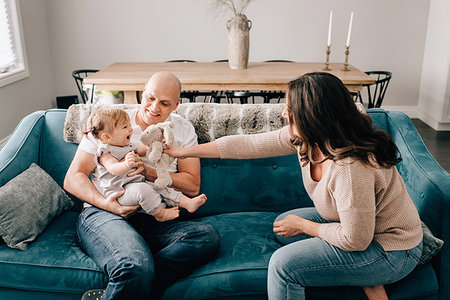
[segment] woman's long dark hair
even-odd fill
[[[335,161],[348,157],[352,157],[361,161],[366,164],[370,164],[371,155],[381,167],[388,168],[401,161],[395,144],[390,136],[383,131],[375,129],[369,116],[358,111],[351,95],[340,79],[330,73],[317,72],[306,74],[289,82],[287,94],[287,106],[288,120],[290,124],[293,144],[300,146],[300,154],[302,162],[306,163],[311,162],[318,162],[313,159],[312,152],[313,148],[316,144],[326,157]],[[296,136],[292,128],[296,129],[300,136]]]

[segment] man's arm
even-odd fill
[[[118,203],[117,198],[121,196],[124,192],[124,190],[119,192],[114,193],[105,199],[98,191],[89,179],[89,175],[96,166],[94,159],[94,155],[79,149],[78,149],[66,174],[64,181],[64,189],[79,199],[99,208],[108,211],[126,218],[135,212],[139,207],[139,205],[135,206],[123,206]]]
[[[198,195],[200,191],[200,184],[201,180],[200,173],[200,160],[197,158],[179,158],[178,161],[178,172],[170,174],[173,182],[171,186],[173,188],[180,191],[184,194],[192,197]],[[143,173],[148,181],[155,181],[157,177],[155,169],[145,166],[145,170]]]

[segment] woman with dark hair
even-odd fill
[[[397,155],[397,149],[390,136],[384,132],[373,127],[369,116],[359,112],[349,92],[338,78],[328,73],[309,73],[290,82],[288,86],[286,105],[283,115],[288,121],[289,125],[279,130],[255,135],[228,136],[209,143],[186,148],[169,146],[168,154],[177,157],[259,158],[297,153],[300,161],[304,186],[315,206],[297,209],[281,214],[274,223],[273,230],[277,238],[284,246],[275,251],[270,260],[268,274],[268,299],[305,299],[305,286],[361,286],[369,299],[387,299],[383,285],[395,282],[408,275],[418,263],[422,250],[422,229],[418,213],[395,166],[401,160]]]

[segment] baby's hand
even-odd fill
[[[127,166],[131,169],[132,168],[136,168],[141,160],[141,159],[134,151],[130,151],[132,152],[127,153],[125,157],[125,162]]]
[[[145,167],[144,169],[144,164],[141,159],[140,163],[139,161],[138,163],[138,167],[137,165],[136,170],[132,171],[129,173],[128,174],[129,177],[134,176],[139,174],[143,171],[144,171]]]

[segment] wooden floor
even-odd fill
[[[412,119],[415,126],[422,138],[425,144],[429,151],[442,167],[448,172],[450,172],[450,131],[436,131],[432,128],[422,121],[418,119]]]

